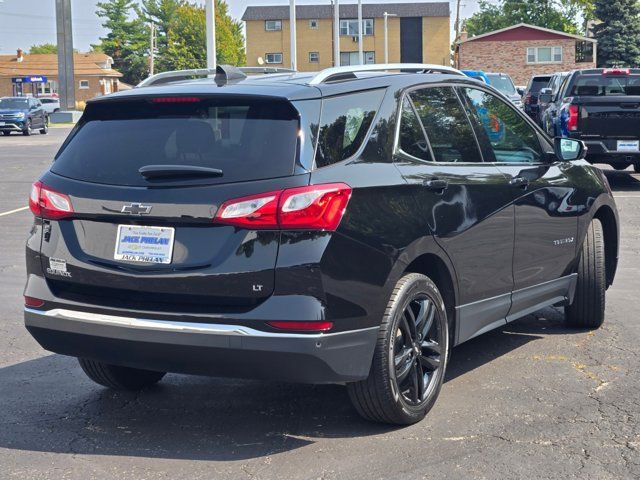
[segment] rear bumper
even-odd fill
[[[636,163],[640,163],[640,152],[619,152],[615,150],[615,145],[613,150],[608,147],[608,141],[596,140],[593,141],[587,140],[584,142],[588,149],[587,157],[586,160],[592,163],[603,163],[613,165],[627,166]]]
[[[244,326],[186,322],[107,315],[58,308],[44,311],[26,308],[24,314],[26,327],[43,348],[59,354],[88,358],[112,364],[159,371],[229,377],[271,379],[307,383],[340,383],[360,380],[367,377],[377,336],[378,327],[334,333],[305,334],[264,332]]]

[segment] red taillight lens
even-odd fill
[[[172,104],[179,103],[196,103],[201,101],[202,99],[198,97],[182,96],[176,97],[156,97],[151,99],[152,103],[168,103]]]
[[[294,188],[234,199],[226,202],[219,208],[215,218],[216,222],[237,226],[261,229],[288,229],[335,230],[339,225],[352,192],[351,186],[341,183],[309,186]]]
[[[45,302],[43,300],[32,297],[26,296],[24,296],[24,300],[25,306],[32,307],[41,307],[43,306]]]
[[[579,108],[575,105],[570,105],[569,108],[569,115],[567,123],[567,126],[568,130],[572,131],[576,131],[578,127]]]
[[[630,75],[631,73],[630,69],[628,68],[610,68],[606,69],[603,69],[602,74],[605,75]]]
[[[333,322],[325,321],[271,321],[266,324],[278,329],[296,331],[311,331],[324,332],[329,330],[333,327]]]
[[[71,201],[67,195],[57,192],[37,181],[32,186],[29,201],[29,205],[30,209],[35,216],[51,219],[60,219],[70,216],[73,212]]]

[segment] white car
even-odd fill
[[[51,114],[60,110],[60,102],[59,98],[51,97],[39,97],[38,99],[41,101],[43,108],[47,113],[47,114]]]

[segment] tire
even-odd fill
[[[12,133],[9,131],[4,131],[2,132],[4,136],[8,136]]]
[[[30,136],[32,133],[32,126],[30,121],[28,121],[26,125],[24,130],[22,132],[24,136]]]
[[[367,420],[398,425],[408,425],[421,421],[436,402],[443,382],[449,349],[448,322],[444,302],[436,286],[427,276],[411,273],[402,277],[394,288],[381,323],[370,371],[367,379],[347,385],[349,396],[357,412]],[[406,330],[426,331],[426,335],[411,339]],[[413,320],[407,309],[413,313]]]
[[[635,163],[633,166],[634,172],[636,173],[640,173],[640,163]]]
[[[105,387],[117,390],[123,390],[136,391],[154,385],[164,377],[166,373],[112,365],[88,359],[78,358],[79,362],[85,374],[93,381]]]
[[[47,117],[45,120],[44,127],[38,131],[42,134],[44,135],[48,133],[49,129],[49,121]]]
[[[606,270],[604,240],[602,225],[599,220],[594,219],[589,226],[585,239],[581,248],[578,269],[578,276],[576,290],[573,303],[565,309],[565,319],[567,324],[572,327],[593,329],[599,328],[604,323],[605,307],[606,277]]]

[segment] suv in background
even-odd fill
[[[536,123],[540,124],[538,97],[540,90],[548,86],[551,76],[549,75],[540,75],[536,76],[532,76],[524,91],[523,98],[524,110]]]
[[[34,129],[39,129],[41,134],[48,134],[48,115],[39,100],[35,98],[19,97],[4,97],[0,99],[0,132],[6,136],[11,134],[11,132],[19,132],[26,136],[30,136]]]
[[[491,86],[505,95],[513,104],[519,108],[523,108],[522,96],[518,92],[511,78],[508,74],[500,73],[484,73],[489,80]]]
[[[27,329],[46,350],[78,357],[82,368],[94,382],[115,389],[140,389],[160,381],[167,372],[345,384],[356,410],[368,420],[406,425],[421,420],[437,400],[452,347],[549,305],[564,305],[567,324],[581,328],[598,328],[604,320],[605,291],[614,279],[618,255],[618,220],[615,203],[602,171],[582,161],[584,146],[579,140],[549,139],[527,116],[492,89],[446,66],[369,65],[328,69],[318,73],[276,73],[249,77],[234,67],[218,67],[214,78],[190,79],[213,71],[165,72],[143,82],[141,87],[92,100],[49,168],[32,187],[29,204],[35,219],[26,246],[27,278],[24,315]]]
[[[632,165],[635,171],[640,173],[640,69],[617,68],[605,69],[574,70],[562,83],[554,103],[557,107],[557,111],[550,134],[563,137],[583,140],[588,148],[587,160],[592,163],[601,163],[608,164],[621,171]],[[545,94],[545,100],[553,101],[551,94]]]
[[[60,110],[60,102],[59,98],[53,97],[38,97],[42,104],[44,110],[48,113],[46,114],[51,114],[56,112]]]

